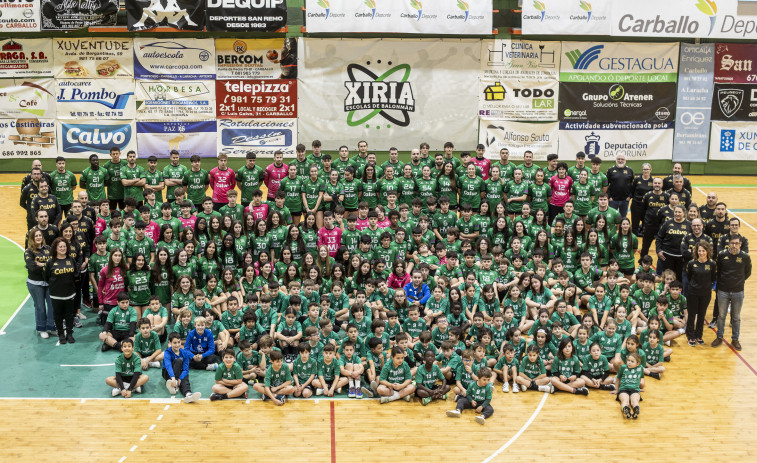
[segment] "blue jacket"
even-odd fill
[[[421,305],[425,305],[425,304],[430,297],[430,291],[428,285],[422,283],[420,288],[415,288],[412,282],[404,286],[404,291],[409,302],[413,302],[418,301]]]
[[[189,364],[192,357],[192,353],[185,349],[181,349],[178,355],[174,353],[172,349],[168,348],[164,353],[163,367],[165,368],[169,376],[180,380],[186,378],[189,372]],[[182,370],[177,378],[173,369],[173,362],[178,359],[182,359]]]
[[[196,328],[195,330],[190,331],[185,342],[185,349],[186,349],[195,355],[200,353],[204,359],[205,358],[215,353],[215,347],[213,334],[209,329],[205,329],[202,333],[198,334]]]

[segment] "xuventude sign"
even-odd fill
[[[608,122],[625,120],[632,121],[671,121],[675,119],[676,83],[668,83],[638,84],[634,83],[561,83],[560,88],[560,101],[559,112],[561,121],[597,121]]]
[[[206,0],[207,31],[272,32],[286,26],[287,16],[287,7],[286,0]]]

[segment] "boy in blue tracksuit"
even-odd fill
[[[204,317],[196,317],[194,320],[195,329],[188,333],[184,346],[186,350],[190,352],[192,356],[189,362],[189,367],[193,369],[215,371],[218,366],[218,360],[215,354],[215,348],[214,337],[210,329],[206,329],[206,321]]]
[[[189,378],[189,365],[193,354],[187,350],[181,348],[181,336],[175,332],[169,335],[168,340],[168,347],[164,354],[162,375],[166,382],[166,386],[170,395],[175,395],[179,389],[184,397],[184,403],[190,403],[198,400],[201,396],[200,392],[192,393]]]
[[[405,285],[403,289],[406,295],[408,302],[412,305],[416,305],[423,308],[431,295],[429,287],[423,282],[423,278],[421,272],[417,270],[414,270],[412,276],[412,281]],[[422,309],[420,313],[424,313]]]

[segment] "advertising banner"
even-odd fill
[[[41,0],[41,9],[42,30],[72,30],[86,28],[90,26],[112,26],[116,25],[119,8],[119,0],[93,0],[81,1],[59,0]]]
[[[59,155],[77,155],[83,159],[94,153],[108,156],[111,147],[118,147],[122,153],[126,153],[130,150],[137,150],[134,121],[79,120],[75,122],[58,122],[59,144]]]
[[[60,79],[67,78],[117,78],[121,77],[130,78],[134,75],[133,64],[132,38],[101,38],[92,38],[54,39],[54,65],[55,77]]]
[[[178,150],[182,158],[187,158],[196,154],[202,157],[216,157],[216,120],[211,121],[187,122],[137,122],[137,135],[140,156],[145,158],[153,155],[159,158],[168,158],[171,150]]]
[[[757,160],[757,125],[753,123],[741,122],[721,122],[713,121],[711,126],[709,159],[714,160],[744,160],[753,161]]]
[[[183,120],[195,120],[215,118],[215,83],[211,81],[166,81],[138,80],[136,86],[136,101],[137,119],[142,120],[156,120],[160,121]]]
[[[680,53],[679,78],[676,115],[675,134],[673,153],[673,162],[706,162],[708,151],[708,128],[710,124],[714,68],[714,44],[688,44],[682,43]]]
[[[319,139],[327,150],[337,149],[344,141],[365,139],[371,146],[381,150],[394,146],[401,150],[415,149],[422,140],[428,142],[432,150],[440,150],[446,141],[453,140],[461,146],[474,146],[478,139],[477,114],[480,59],[480,43],[475,40],[401,40],[309,39],[300,40],[301,51],[298,119],[299,140]]]
[[[106,118],[113,119],[130,120],[135,118],[134,95],[134,81],[130,79],[58,79],[57,108],[58,119],[101,119]]]
[[[757,121],[757,83],[755,84],[715,84],[712,101],[712,120],[731,121]]]
[[[215,44],[217,59],[217,79],[261,79],[296,78],[297,60],[297,43],[295,38],[282,39],[216,39]]]
[[[3,159],[29,157],[55,158],[58,154],[56,142],[56,121],[51,119],[20,118],[16,119],[0,119],[0,154]]]
[[[46,77],[53,76],[53,43],[52,39],[7,39],[0,42],[0,78]]]
[[[215,82],[217,98],[217,112],[219,118],[297,118],[297,81],[292,79],[282,80],[219,80]]]
[[[544,161],[549,153],[558,153],[559,124],[555,122],[539,123],[524,123],[508,121],[490,120],[481,118],[479,124],[479,142],[486,147],[485,156],[490,159],[498,160],[501,148],[508,148],[510,155],[510,159],[517,160],[522,159],[524,150],[532,150],[535,161]]]
[[[481,41],[481,79],[491,81],[512,79],[537,81],[542,80],[558,80],[559,76],[561,52],[561,42],[546,42],[522,40],[498,39],[486,39]]]
[[[308,33],[409,33],[441,35],[490,35],[492,31],[493,4],[491,0],[312,0],[306,2],[306,20]]]
[[[296,154],[295,148],[297,141],[297,119],[218,119],[217,124],[218,137],[217,153],[225,153],[231,157],[244,157],[250,151],[255,152],[258,157],[265,157],[272,158],[275,151],[281,150],[286,158]]]
[[[563,42],[562,50],[564,55],[561,61],[560,82],[612,82],[648,83],[677,82],[679,43],[629,43]]]
[[[207,26],[207,31],[252,32],[273,32],[285,26],[287,19],[287,7],[286,0],[245,1],[223,0],[206,0]]]
[[[134,39],[134,70],[136,79],[196,80],[214,80],[216,75],[213,39],[180,39],[164,40],[140,37]]]
[[[610,5],[613,0],[523,0],[522,11],[522,27],[523,35],[610,35],[611,28]]]
[[[612,29],[613,36],[659,37],[714,38],[750,40],[757,39],[757,15],[739,10],[739,0],[634,0],[633,2],[611,1]]]
[[[583,121],[602,122],[625,121],[673,121],[675,117],[676,83],[670,83],[566,83],[560,84],[560,105],[559,109],[561,121]]]
[[[160,27],[171,27],[182,30],[203,30],[205,26],[205,0],[124,0],[127,14],[127,31],[138,31]]]
[[[604,161],[613,161],[617,155],[622,154],[630,161],[637,161],[659,159],[671,160],[672,155],[673,133],[674,122],[666,122],[650,123],[646,122],[560,122],[559,145],[558,155],[562,159],[572,159],[578,151],[583,151],[589,159],[599,157]]]
[[[39,32],[41,27],[40,22],[40,0],[25,0],[23,1],[7,1],[0,3],[0,30],[11,32]]]
[[[746,83],[757,84],[757,44],[729,44],[719,43],[715,45],[715,83]]]
[[[41,79],[0,79],[0,118],[20,118],[31,117],[51,119],[56,117],[55,97],[56,89],[55,80],[51,78]]]
[[[506,81],[489,83],[480,80],[479,89],[479,116],[497,118],[501,120],[521,120],[542,121],[557,120],[557,108],[559,84],[556,80],[550,81]]]

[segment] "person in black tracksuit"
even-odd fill
[[[643,234],[642,247],[640,251],[640,258],[648,255],[650,247],[660,227],[658,212],[663,207],[668,204],[668,197],[662,190],[662,179],[656,177],[653,181],[653,190],[645,194],[642,201],[643,223]]]
[[[686,331],[689,346],[704,345],[703,334],[704,318],[712,296],[712,287],[716,279],[716,264],[712,257],[712,245],[702,239],[694,245],[693,258],[686,264],[686,273],[688,277],[688,286],[686,294],[688,317]]]
[[[721,237],[726,235],[730,232],[729,227],[729,221],[727,213],[727,205],[722,202],[718,202],[715,206],[714,217],[705,225],[705,233],[711,237],[714,246],[713,255],[716,256],[720,254],[718,247]],[[716,297],[714,303],[713,315],[712,319],[708,327],[714,329],[716,325],[719,314],[719,305]]]
[[[728,249],[729,242],[731,237],[739,237],[740,241],[740,250],[746,253],[749,253],[749,243],[747,238],[740,234],[740,220],[734,217],[729,219],[729,232],[721,235],[717,242],[716,250],[717,254]]]
[[[642,236],[642,227],[644,216],[644,196],[649,192],[653,190],[653,178],[651,174],[651,165],[645,162],[642,167],[642,174],[635,177],[632,183],[631,188],[632,203],[630,208],[631,212],[631,224],[634,235]]]
[[[68,241],[61,237],[54,240],[51,249],[51,258],[47,261],[44,272],[45,281],[47,281],[53,307],[55,324],[60,344],[75,343],[73,335],[75,307],[74,302],[76,294],[76,281],[78,277],[79,267],[69,251],[70,247]]]
[[[657,268],[660,273],[667,269],[671,269],[675,272],[677,280],[681,281],[684,263],[681,251],[681,244],[685,236],[691,232],[690,222],[685,217],[685,210],[683,206],[679,205],[674,207],[674,218],[668,220],[660,227],[655,244],[658,255],[658,263]]]
[[[712,249],[709,255],[711,255],[715,252],[712,240],[709,236],[703,232],[704,227],[702,219],[696,218],[691,221],[691,232],[684,237],[681,244],[681,253],[683,258],[683,262],[687,264],[691,260],[697,258],[695,251],[695,245],[701,241],[704,241],[708,243]],[[683,285],[683,294],[687,293],[688,278],[685,266],[684,270],[682,283]]]
[[[717,296],[719,303],[723,308],[717,319],[717,339],[712,343],[712,347],[718,347],[723,341],[725,322],[728,313],[727,309],[730,305],[730,313],[732,333],[731,347],[740,352],[741,346],[739,341],[740,329],[740,314],[744,300],[744,288],[746,280],[750,278],[752,268],[750,255],[740,249],[740,237],[732,237],[729,241],[728,250],[721,252],[717,258]]]

